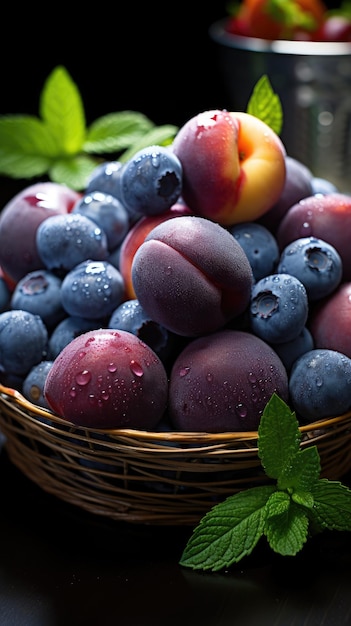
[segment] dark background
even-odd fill
[[[208,35],[208,28],[212,22],[227,15],[228,2],[196,3],[181,1],[168,3],[132,2],[82,4],[77,12],[72,4],[46,5],[48,9],[37,8],[31,3],[8,6],[3,10],[0,44],[0,114],[38,114],[39,94],[47,77],[56,65],[63,64],[81,90],[88,124],[99,116],[115,111],[128,109],[142,112],[158,124],[169,123],[180,125],[199,112],[213,108],[228,108],[228,100],[218,73],[216,50]],[[327,7],[340,6],[340,2],[328,0]]]

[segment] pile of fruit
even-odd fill
[[[323,0],[243,0],[239,5],[235,5],[235,9],[228,19],[226,25],[227,32],[236,35],[261,38],[268,40],[293,40],[331,42],[351,42],[351,9],[349,0],[344,0],[339,9],[329,10]]]
[[[256,430],[265,406],[274,392],[291,405],[302,422],[342,414],[351,408],[351,342],[349,330],[351,310],[351,196],[339,192],[330,182],[316,178],[305,165],[287,155],[279,136],[263,121],[249,113],[209,110],[194,116],[181,127],[169,147],[154,145],[142,149],[126,162],[108,161],[96,167],[83,193],[51,181],[31,184],[9,201],[0,214],[0,383],[20,390],[30,402],[46,407],[72,423],[90,427],[219,432]]]

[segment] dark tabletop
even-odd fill
[[[3,450],[0,455],[1,495],[0,529],[1,545],[0,572],[0,626],[108,626],[115,624],[130,626],[200,625],[225,626],[234,624],[264,626],[338,626],[351,624],[351,533],[325,531],[308,542],[296,557],[283,557],[272,552],[263,539],[250,556],[222,573],[207,573],[189,570],[179,566],[179,558],[192,531],[191,527],[138,525],[118,522],[85,512],[41,490],[14,467]],[[351,484],[351,480],[345,477],[344,483]]]

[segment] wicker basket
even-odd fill
[[[264,483],[268,480],[261,467],[257,452],[257,432],[210,434],[206,433],[154,432],[126,429],[104,431],[72,426],[53,414],[30,403],[18,392],[0,385],[0,429],[6,438],[6,450],[11,461],[30,479],[46,491],[69,503],[96,514],[119,520],[137,523],[169,525],[195,525],[213,505],[239,490]],[[301,446],[317,444],[321,458],[322,475],[331,479],[340,479],[351,467],[351,412],[342,416],[317,422],[301,427],[302,437]]]

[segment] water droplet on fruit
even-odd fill
[[[183,377],[189,374],[190,370],[190,367],[184,367],[180,369],[179,373],[180,377]]]
[[[90,382],[92,377],[91,372],[87,370],[83,370],[83,371],[77,374],[76,377],[76,381],[79,386],[84,386]]]
[[[206,379],[208,382],[212,382],[213,380],[213,374],[209,373],[208,374],[207,372]]]
[[[303,238],[310,236],[312,234],[312,230],[311,225],[308,221],[305,221],[301,226],[299,230],[299,235],[302,239]]]
[[[133,374],[138,377],[142,377],[144,374],[144,372],[141,366],[137,361],[133,360],[130,363],[130,368]]]
[[[69,394],[71,398],[75,398],[77,394],[76,388],[74,387],[73,386],[70,390]]]
[[[117,366],[114,362],[110,362],[112,363],[109,363],[107,368],[110,373],[115,373],[117,370]]]
[[[255,374],[253,372],[249,372],[248,377],[249,382],[251,383],[255,383],[257,382],[257,378]]]
[[[238,403],[235,408],[237,414],[240,419],[244,419],[247,415],[247,407],[242,403]]]
[[[168,276],[172,274],[172,270],[171,266],[167,266],[166,270],[165,271],[166,275],[168,275]]]

